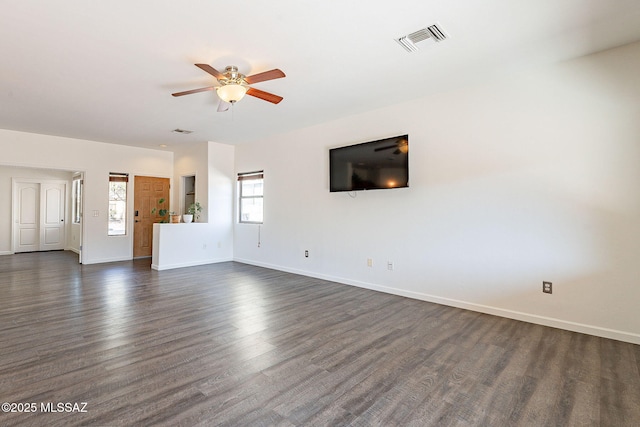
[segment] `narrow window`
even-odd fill
[[[238,174],[239,192],[239,222],[244,223],[254,223],[259,224],[263,223],[263,171],[255,171],[257,172],[241,173]]]
[[[111,236],[126,235],[127,190],[128,174],[114,173],[110,173],[109,178],[109,210],[108,235]]]
[[[80,224],[82,216],[82,193],[83,181],[81,176],[74,176],[72,183],[72,224]]]

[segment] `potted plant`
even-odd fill
[[[196,202],[191,204],[187,210],[187,214],[183,215],[183,219],[185,223],[189,223],[193,220],[197,221],[199,219],[201,211],[202,211],[202,207],[200,203],[196,201]]]
[[[155,207],[151,210],[151,214],[157,214],[161,218],[160,223],[168,223],[169,221],[168,216],[170,213],[167,209],[163,207],[165,202],[165,198],[159,198],[158,203],[159,207]]]

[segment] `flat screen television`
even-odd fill
[[[408,156],[409,150],[408,135],[397,136],[338,148],[330,149],[329,153],[330,175],[330,192],[352,191],[380,189],[389,189],[407,187],[409,178],[408,169]]]

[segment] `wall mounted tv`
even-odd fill
[[[408,134],[394,137],[331,149],[329,153],[330,173],[330,192],[401,188],[408,187],[408,155],[409,151]]]

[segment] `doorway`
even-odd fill
[[[164,209],[169,210],[170,206],[170,182],[169,178],[164,178],[140,176],[134,176],[134,228],[133,257],[138,258],[151,257],[152,253],[153,227],[153,223],[168,219],[168,214],[165,219],[158,214],[159,210]],[[155,207],[155,213],[151,213]],[[162,203],[158,202],[163,199]]]
[[[66,204],[66,182],[54,180],[20,179],[13,179],[12,185],[13,211],[13,253],[39,251],[64,250],[66,246],[67,229],[65,220]]]
[[[189,175],[187,176],[182,176],[183,202],[181,213],[186,213],[189,208],[196,200],[195,188],[196,188],[196,175]]]

